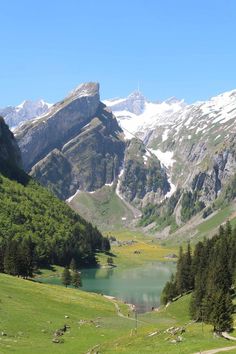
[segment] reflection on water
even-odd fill
[[[166,282],[175,270],[175,264],[171,263],[149,263],[145,265],[125,270],[117,268],[108,269],[106,268],[95,268],[82,270],[83,290],[95,292],[117,297],[118,298],[129,303],[135,304],[138,311],[141,312],[150,311],[152,307],[156,307],[160,305],[160,298],[161,292]]]

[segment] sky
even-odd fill
[[[236,89],[236,23],[235,19],[236,9],[236,0],[230,0],[86,0],[0,0],[1,21],[0,38],[0,59],[0,107],[18,104],[26,99],[43,99],[53,103],[61,99],[70,91],[82,82],[95,81],[100,83],[101,98],[124,97],[139,87],[142,93],[150,100],[162,100],[174,96],[190,102],[207,99],[222,92]]]

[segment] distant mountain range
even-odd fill
[[[15,129],[15,134],[21,150],[25,169],[62,199],[68,199],[75,209],[79,206],[79,210],[83,212],[82,194],[86,193],[91,203],[97,203],[96,196],[99,192],[99,204],[106,193],[102,193],[103,188],[112,191],[111,195],[124,205],[122,210],[132,211],[134,217],[144,214],[140,223],[161,229],[168,226],[170,213],[172,226],[179,228],[196,215],[204,213],[209,215],[215,212],[227,189],[233,185],[236,171],[236,151],[235,146],[236,128],[236,90],[224,93],[204,102],[199,102],[189,105],[182,100],[171,98],[162,102],[150,102],[137,90],[126,98],[119,98],[100,101],[99,86],[95,83],[87,83],[79,86],[60,102],[48,108],[43,115],[23,123]],[[124,221],[126,216],[124,211]]]
[[[127,138],[133,137],[134,134],[142,138],[144,138],[147,133],[154,128],[158,126],[166,123],[171,115],[178,112],[186,106],[183,100],[179,100],[175,98],[171,98],[165,101],[161,102],[151,102],[146,99],[139,91],[135,91],[126,98],[107,100],[103,101],[113,112],[116,116]]]
[[[23,101],[20,105],[13,107],[14,106],[9,106],[2,109],[0,107],[0,116],[4,117],[5,122],[6,122],[11,129],[13,129],[19,125],[21,123],[44,114],[49,110],[52,105],[48,103],[43,100],[39,100],[35,101],[25,100],[27,101]]]

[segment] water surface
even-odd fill
[[[126,269],[119,268],[119,267],[110,269],[104,268],[95,268],[82,270],[82,280],[83,284],[82,289],[88,291],[113,296],[126,302],[134,304],[136,307],[138,312],[142,312],[151,311],[152,307],[158,307],[160,304],[160,295],[165,284],[169,279],[172,273],[175,272],[176,265],[171,262],[167,262],[163,263],[159,262],[153,262],[137,267]]]

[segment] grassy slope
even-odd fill
[[[229,206],[225,207],[210,215],[207,219],[203,219],[198,215],[192,219],[185,225],[174,233],[170,235],[168,239],[165,242],[165,244],[170,246],[180,244],[190,239],[194,244],[205,237],[210,237],[217,233],[218,229],[220,225],[225,223],[227,219],[231,221],[232,226],[236,226],[236,203],[232,202]]]
[[[141,327],[138,323],[138,328],[137,335],[130,336],[124,336],[111,344],[102,345],[101,350],[102,353],[128,353],[132,354],[155,353],[173,353],[190,354],[201,351],[204,349],[218,348],[228,346],[233,346],[232,342],[227,341],[221,338],[214,337],[212,331],[212,327],[208,325],[201,326],[203,325],[200,323],[192,323],[188,315],[188,309],[190,297],[186,296],[172,304],[166,309],[161,310],[157,313],[150,313],[139,316],[139,320],[146,321],[147,325]],[[175,344],[169,342],[177,337],[167,333],[165,333],[166,329],[172,327],[184,326],[186,328],[186,332],[182,334],[183,342]],[[150,337],[148,335],[157,331],[158,333]]]
[[[1,284],[0,293],[0,329],[8,334],[6,337],[0,337],[0,353],[21,353],[23,354],[32,353],[36,354],[41,353],[53,354],[54,353],[84,353],[91,347],[100,343],[105,342],[123,334],[131,328],[132,323],[117,316],[114,305],[103,297],[98,295],[51,285],[38,284],[34,282],[26,281],[1,274],[0,277]],[[58,329],[62,327],[65,323],[71,327],[69,331],[63,336],[64,344],[56,344],[52,343],[53,333]],[[79,320],[95,320],[99,318],[96,323],[101,327],[97,327],[92,323],[79,325]],[[65,319],[65,315],[70,317]]]
[[[118,229],[123,228],[126,224],[130,224],[134,217],[132,212],[115,193],[115,187],[104,186],[104,187],[94,193],[81,192],[76,195],[73,200],[69,203],[71,207],[87,220],[98,226],[100,229],[105,230]],[[126,217],[125,221],[122,220],[122,217]]]
[[[87,353],[92,347],[99,345],[98,350],[102,353],[178,353],[193,353],[202,349],[223,347],[232,345],[231,342],[213,337],[210,326],[204,325],[203,332],[201,324],[191,324],[187,313],[188,309],[189,296],[184,297],[167,308],[158,312],[145,314],[138,317],[138,331],[136,336],[132,330],[134,326],[133,315],[129,317],[120,317],[116,311],[114,303],[99,295],[83,292],[78,290],[68,289],[56,286],[40,284],[0,274],[0,329],[8,335],[0,337],[0,353],[16,353],[23,354],[32,353],[36,354]],[[183,342],[179,344],[173,344],[168,341],[175,337],[164,333],[167,327],[185,325],[187,329],[183,337]],[[66,324],[72,328],[63,336],[64,344],[56,344],[52,343],[53,332],[57,329]],[[127,308],[124,304],[120,305],[121,313],[127,314]],[[96,323],[79,324],[79,320],[92,320]],[[147,335],[157,330],[161,332],[151,337]],[[65,318],[66,314],[70,318]]]

